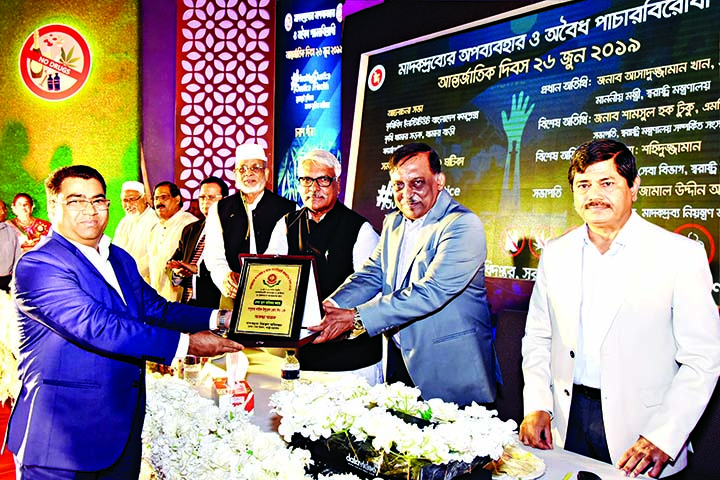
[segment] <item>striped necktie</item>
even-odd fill
[[[192,276],[183,279],[182,286],[184,287],[183,294],[181,300],[182,303],[187,303],[192,298],[193,294],[192,280]],[[203,252],[204,248],[205,241],[205,237],[204,232],[198,242],[194,250],[193,255],[190,262],[191,265],[197,265],[200,258]]]

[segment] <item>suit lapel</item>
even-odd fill
[[[411,246],[410,259],[407,265],[407,269],[403,274],[403,280],[402,285],[406,284],[408,275],[416,261],[420,258],[421,253],[429,242],[431,236],[435,234],[438,222],[445,216],[450,204],[450,195],[442,191],[435,204],[428,212],[423,224],[418,233],[415,243]]]
[[[400,248],[404,229],[403,221],[404,217],[399,211],[394,217],[389,220],[392,224],[389,229],[388,233],[387,246],[384,250],[385,261],[388,273],[386,281],[391,291],[395,288],[395,280],[398,273]]]
[[[119,260],[114,253],[114,246],[111,246],[110,251],[109,260],[112,266],[121,290],[126,304],[133,318],[137,317],[139,311],[135,296],[125,270]],[[110,287],[112,291],[115,292],[114,288]]]

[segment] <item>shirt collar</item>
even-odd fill
[[[110,237],[104,234],[103,235],[98,244],[97,250],[94,248],[75,241],[63,236],[59,232],[55,231],[54,233],[59,235],[78,248],[86,257],[91,255],[100,256],[103,260],[108,260],[111,241]]]
[[[617,248],[624,247],[630,243],[630,240],[633,236],[637,228],[638,221],[638,217],[635,211],[633,210],[629,218],[613,241],[608,252],[615,251]],[[588,232],[589,225],[585,224],[582,233],[582,237],[585,245],[589,245],[592,244]]]

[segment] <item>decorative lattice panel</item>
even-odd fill
[[[180,0],[178,4],[176,126],[176,181],[185,200],[191,199],[203,179],[212,175],[223,178],[234,190],[234,154],[236,146],[247,141],[253,141],[267,148],[273,145],[273,101],[275,8],[273,0]]]

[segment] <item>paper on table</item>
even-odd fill
[[[314,264],[310,262],[310,270],[308,282],[308,286],[303,317],[302,327],[306,328],[310,326],[314,326],[320,324],[322,320],[321,308],[317,286],[315,279]]]

